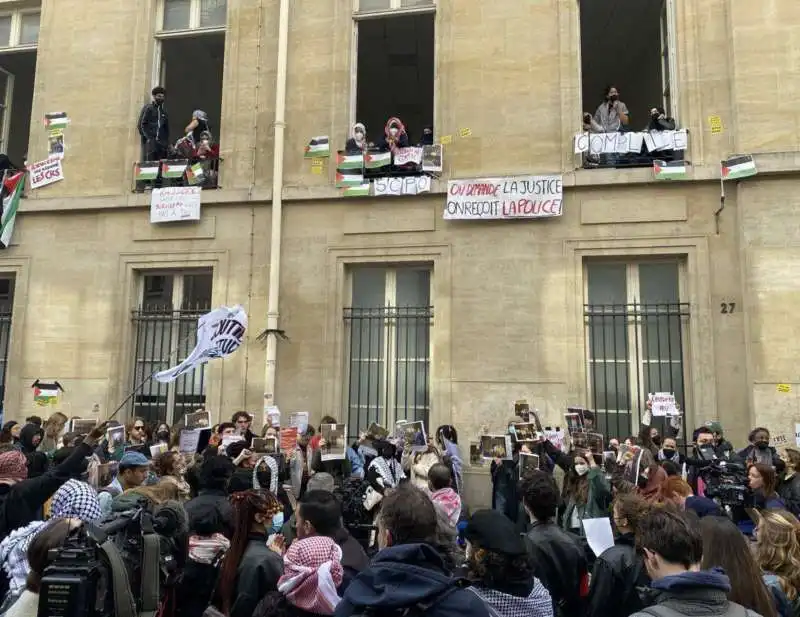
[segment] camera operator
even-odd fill
[[[63,463],[50,469],[42,475],[31,479],[27,479],[27,460],[22,452],[17,450],[0,453],[0,540],[4,539],[13,530],[26,525],[37,519],[37,514],[45,504],[61,486],[71,478],[82,473],[87,467],[86,459],[92,455],[94,447],[105,433],[106,425],[102,424],[93,430]]]

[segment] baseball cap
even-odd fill
[[[717,421],[707,421],[705,424],[708,429],[715,433],[719,434],[723,434],[723,427],[721,423]]]
[[[142,453],[134,451],[125,452],[119,463],[119,468],[134,467],[145,467],[149,466],[150,462]]]
[[[515,556],[524,554],[526,549],[514,524],[501,512],[495,510],[484,509],[475,512],[469,520],[466,527],[464,535],[467,540],[476,544],[481,548],[506,555]]]

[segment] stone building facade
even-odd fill
[[[433,117],[436,139],[446,136],[443,171],[425,195],[347,198],[334,186],[335,157],[313,171],[302,150],[314,135],[330,135],[333,150],[342,146],[353,117],[358,19],[371,16],[349,0],[289,3],[279,323],[289,339],[279,341],[274,401],[282,410],[334,415],[352,423],[425,416],[431,425],[454,423],[467,444],[484,424],[501,430],[516,399],[528,399],[553,426],[569,404],[610,410],[609,430],[622,436],[635,430],[647,391],[675,390],[691,426],[718,417],[739,445],[753,425],[790,435],[800,414],[797,305],[800,300],[800,212],[797,185],[800,75],[788,41],[800,32],[800,3],[789,1],[668,0],[671,113],[688,132],[687,177],[670,183],[655,181],[652,168],[584,168],[572,146],[584,110],[598,101],[582,101],[582,30],[577,0],[497,0],[489,4],[468,0],[391,3],[388,9],[433,15],[435,35]],[[208,364],[200,383],[146,391],[148,407],[177,420],[182,408],[203,404],[221,417],[243,408],[259,413],[264,401],[265,345],[255,337],[266,328],[280,0],[228,0],[224,7],[224,64],[218,133],[223,161],[219,189],[203,191],[201,221],[156,225],[149,222],[150,194],[131,192],[134,164],[141,155],[135,120],[157,78],[165,8],[160,1],[45,0],[39,3],[0,1],[0,11],[41,10],[27,154],[29,162],[45,158],[48,145],[39,119],[56,110],[69,113],[63,181],[27,193],[17,219],[12,245],[0,255],[0,273],[12,281],[6,314],[5,417],[17,419],[35,411],[29,386],[37,379],[63,384],[59,407],[71,415],[111,412],[158,360],[170,359],[175,343],[194,327],[193,305],[244,304],[251,320],[247,342],[232,358]],[[563,185],[563,216],[545,219],[453,221],[443,219],[448,179],[560,174]],[[759,175],[725,185],[724,208],[720,214],[720,161],[734,154],[753,154]],[[139,330],[147,294],[167,307],[156,330]],[[414,307],[402,314],[385,310],[392,306]]]

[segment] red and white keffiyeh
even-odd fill
[[[335,608],[341,599],[337,592],[337,587],[341,584],[343,577],[343,569],[341,565],[342,550],[331,538],[316,536],[293,542],[284,557],[284,574],[279,578],[278,589],[291,604],[305,611],[322,615],[333,615]]]

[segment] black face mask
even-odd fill
[[[676,451],[672,449],[666,449],[666,448],[662,450],[663,453],[665,458],[669,458],[670,459],[675,455]]]
[[[761,450],[766,450],[769,446],[769,442],[767,441],[759,441],[755,442],[756,447]]]
[[[640,475],[637,480],[637,483],[638,487],[643,489],[647,487],[648,482],[648,478]]]
[[[157,434],[157,439],[160,441],[164,442],[168,442],[170,437],[170,433],[167,431],[159,431]]]
[[[652,441],[656,446],[660,446],[662,442],[662,439],[660,435],[659,435],[652,437]]]

